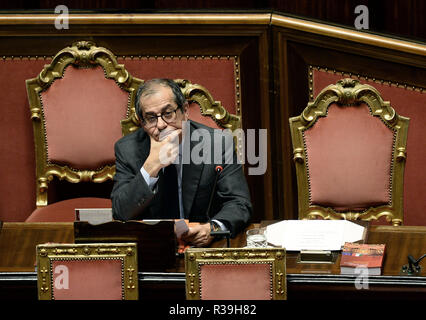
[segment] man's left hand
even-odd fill
[[[181,239],[187,243],[194,246],[199,247],[205,247],[209,245],[212,241],[215,238],[210,235],[211,228],[210,223],[204,223],[206,224],[201,224],[193,226],[190,226],[188,231],[186,233],[182,235]]]

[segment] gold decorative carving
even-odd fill
[[[275,292],[278,295],[284,295],[285,293],[284,286],[285,288],[285,274],[279,270],[276,274],[277,288]]]
[[[394,124],[396,114],[394,109],[390,107],[390,103],[383,101],[379,93],[375,88],[368,85],[361,85],[358,80],[347,78],[338,81],[336,85],[331,85],[322,90],[315,100],[314,102],[309,102],[307,106],[302,113],[302,123],[308,128],[313,125],[314,125],[318,117],[325,117],[329,106],[332,102],[343,105],[353,105],[357,103],[364,102],[368,105],[371,111],[374,116],[379,116],[385,123]]]
[[[132,247],[128,247],[126,250],[126,254],[129,256],[132,256],[134,253],[134,249]]]
[[[187,276],[189,280],[189,295],[194,296],[196,294],[195,285],[196,274],[194,273],[189,273]]]
[[[47,269],[44,267],[40,269],[41,282],[40,287],[40,291],[44,294],[46,294],[50,289],[48,285],[47,286],[48,282],[47,279],[48,269]]]
[[[390,87],[401,88],[399,89],[409,90],[421,93],[426,93],[425,88],[406,83],[390,81],[389,80],[379,79],[373,76],[357,74],[336,70],[334,69],[332,70],[326,67],[314,66],[310,65],[309,68],[308,78],[309,92],[309,97],[312,102],[314,98],[313,93],[314,85],[313,76],[314,70],[334,74],[340,75],[342,77],[349,77],[353,79],[361,81],[361,80],[370,81],[378,84],[387,85]]]
[[[63,249],[59,248],[55,248],[52,252],[52,254],[57,255],[61,255],[65,254],[70,255],[75,255],[77,254],[77,250],[74,248],[65,248]]]
[[[130,264],[130,267],[126,269],[128,277],[127,280],[127,289],[132,290],[134,290],[136,287],[135,282],[133,276],[133,272],[134,274],[135,270]],[[137,282],[137,279],[136,280]]]
[[[201,254],[202,258],[207,259],[222,259],[226,258],[226,254],[221,252],[217,253],[212,253],[204,252]]]
[[[303,148],[295,148],[293,151],[293,160],[299,162],[299,163],[303,163],[304,161],[304,152]]]
[[[215,101],[207,89],[201,85],[193,84],[187,80],[181,79],[174,79],[179,85],[185,97],[189,101],[193,101],[197,103],[200,107],[201,114],[205,116],[211,116],[214,121],[221,127],[225,129],[235,130],[241,127],[241,119],[239,116],[231,114],[223,107],[220,101]]]
[[[244,254],[245,258],[249,259],[252,258],[267,259],[269,257],[269,253],[267,251],[261,252],[253,251],[255,252],[247,252]]]
[[[115,165],[112,163],[95,170],[78,170],[62,164],[53,163],[48,158],[45,122],[43,111],[43,106],[40,94],[54,84],[55,80],[62,78],[65,69],[70,65],[85,68],[100,66],[102,67],[106,78],[114,80],[121,89],[129,93],[127,116],[127,121],[132,121],[134,114],[134,99],[137,88],[142,81],[131,76],[122,64],[118,64],[114,55],[107,48],[97,47],[92,41],[78,41],[58,52],[52,59],[51,63],[46,65],[37,77],[26,81],[27,91],[33,125],[36,156],[36,175],[37,179],[36,196],[36,201],[37,207],[46,206],[48,203],[47,194],[48,184],[54,177],[73,183],[87,182],[102,183],[108,180],[112,180],[115,173]],[[126,132],[124,126],[122,132]]]
[[[286,254],[285,249],[281,248],[194,248],[190,248],[185,253],[186,294],[188,300],[197,300],[202,299],[201,294],[201,287],[202,287],[200,271],[202,265],[247,264],[268,264],[271,268],[270,274],[271,280],[271,299],[286,299]]]
[[[39,255],[42,257],[46,257],[47,255],[47,250],[43,248],[44,249],[39,250]]]
[[[406,159],[406,148],[404,147],[399,147],[398,149],[397,147],[397,152],[396,157],[397,161],[405,161]]]
[[[101,247],[99,247],[96,249],[96,253],[100,255],[105,254],[119,254],[120,252],[120,248],[116,247],[109,247],[105,248]]]
[[[129,300],[138,300],[138,272],[136,243],[83,243],[81,244],[45,244],[37,245],[37,262],[38,294],[39,300],[50,300],[54,299],[52,287],[52,280],[53,276],[52,261],[76,261],[99,260],[112,260],[116,259],[121,261],[122,269],[121,267],[122,279],[122,299]]]
[[[377,90],[372,86],[360,84],[358,80],[349,78],[337,81],[336,85],[330,85],[323,89],[314,100],[309,103],[300,116],[291,118],[289,120],[293,145],[293,151],[297,177],[298,189],[299,219],[313,219],[320,218],[324,219],[375,220],[384,217],[395,226],[403,223],[403,177],[406,154],[406,144],[409,119],[398,115],[388,102],[384,101]],[[335,103],[342,105],[355,105],[365,102],[370,109],[371,115],[380,118],[383,123],[394,132],[394,140],[391,170],[391,200],[389,205],[376,207],[366,208],[362,211],[356,212],[340,212],[328,207],[323,207],[311,204],[310,199],[309,167],[305,158],[306,148],[303,135],[304,131],[313,126],[319,117],[326,117],[329,105]],[[312,78],[312,68],[309,74]]]

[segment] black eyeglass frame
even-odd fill
[[[160,115],[153,115],[155,114],[150,115],[150,117],[154,117],[157,119],[153,123],[149,125],[149,128],[155,127],[156,126],[158,122],[158,118],[161,117],[163,121],[169,124],[176,120],[176,118],[170,121],[166,120],[163,116],[166,114],[171,113],[169,114],[174,113],[176,114],[177,110],[181,109],[182,111],[182,107],[180,106],[179,106],[175,109],[170,111],[166,111],[162,112]],[[147,123],[145,120],[145,118],[142,118],[141,121],[144,126],[148,128]]]

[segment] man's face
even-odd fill
[[[158,85],[153,88],[154,92],[140,98],[140,104],[143,117],[146,122],[142,122],[142,126],[147,133],[157,141],[160,140],[165,132],[170,132],[174,130],[182,128],[182,121],[186,121],[188,119],[187,108],[187,104],[183,105],[183,110],[179,109],[175,101],[173,93],[170,87]],[[172,121],[166,121],[161,117],[157,117],[155,125],[150,125],[148,119],[154,119],[155,116],[159,116],[161,114],[165,115],[163,117],[167,119],[166,113],[167,114],[176,118]],[[161,131],[164,133],[160,135]]]

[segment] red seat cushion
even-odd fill
[[[62,201],[51,204],[47,206],[38,208],[27,218],[25,222],[71,222],[75,221],[75,208],[111,208],[112,204],[110,199],[102,198],[96,198],[86,197],[84,198],[76,198]]]

